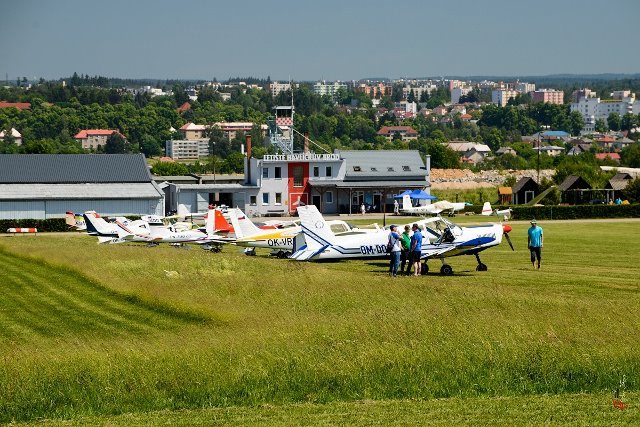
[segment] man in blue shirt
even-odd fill
[[[541,257],[541,250],[543,246],[543,242],[544,238],[542,228],[537,226],[537,222],[534,218],[531,222],[531,226],[528,230],[528,246],[530,250],[532,266],[535,268],[536,267],[535,263],[537,258],[537,268],[540,269]]]
[[[418,226],[415,222],[412,227],[413,233],[411,237],[411,245],[410,249],[411,253],[411,257],[414,267],[414,276],[419,276],[421,273],[421,250],[423,237]]]
[[[390,232],[388,240],[388,246],[390,250],[390,254],[391,258],[390,263],[390,274],[393,278],[397,276],[398,268],[400,262],[401,246],[401,236],[397,232],[397,225],[390,225]]]

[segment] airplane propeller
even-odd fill
[[[512,250],[512,251],[516,251],[515,250],[509,235],[508,233],[511,231],[512,231],[512,227],[510,225],[506,224],[504,224],[503,227],[503,234],[506,238],[508,243]]]

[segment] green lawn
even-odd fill
[[[0,269],[2,273],[0,300],[0,422],[68,418],[91,424],[194,424],[218,421],[233,424],[341,424],[414,424],[424,419],[427,423],[457,424],[485,420],[487,424],[546,422],[555,414],[564,422],[608,425],[636,420],[640,365],[639,231],[638,222],[592,223],[541,223],[546,233],[543,270],[532,270],[526,249],[526,224],[513,223],[514,253],[505,244],[481,254],[490,271],[476,273],[474,256],[450,259],[456,275],[389,279],[385,260],[313,263],[245,256],[231,245],[218,255],[195,249],[125,245],[98,246],[90,236],[73,235],[0,237]],[[620,412],[611,408],[611,396],[622,380],[630,409]],[[435,272],[440,262],[429,262]]]

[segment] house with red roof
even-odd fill
[[[418,135],[416,130],[409,126],[383,126],[377,133],[378,135],[383,136],[390,141],[392,140],[397,133],[403,141],[409,140],[413,140],[417,139]]]
[[[31,104],[26,102],[6,102],[0,101],[0,108],[16,108],[19,110],[28,110],[31,108]]]
[[[191,109],[191,105],[189,102],[185,102],[175,110],[180,114]]]
[[[621,159],[620,154],[613,152],[609,153],[597,153],[595,154],[595,158],[599,160],[603,160],[607,159],[607,158],[616,162],[619,163]]]
[[[106,145],[108,137],[116,132],[122,136],[117,130],[99,129],[85,129],[87,130],[82,130],[75,135],[74,138],[81,143],[82,148],[86,150],[91,149],[97,149],[98,146],[102,146]]]

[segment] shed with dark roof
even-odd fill
[[[33,155],[0,155],[0,219],[40,219],[63,217],[67,211],[78,213],[93,210],[105,215],[150,214],[164,215],[164,194],[152,179],[143,154],[52,154],[35,154]]]
[[[539,186],[537,182],[531,177],[521,177],[512,188],[512,204],[525,204],[534,199],[538,194],[539,190]]]

